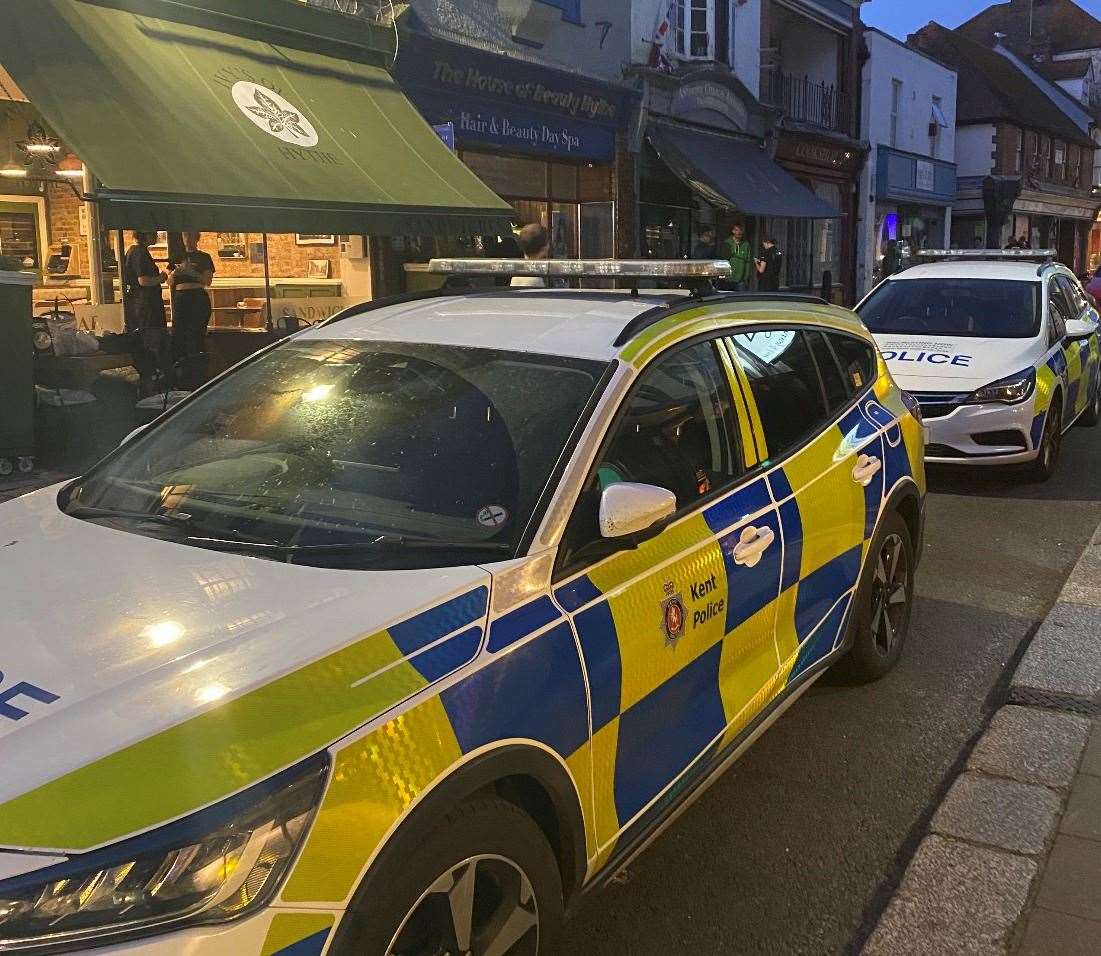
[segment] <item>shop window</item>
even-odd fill
[[[843,219],[814,220],[814,240],[813,289],[821,289],[827,273],[834,291],[842,287],[841,265],[841,236]],[[840,187],[836,184],[819,182],[814,184],[815,195],[840,211],[844,209]]]
[[[897,79],[892,79],[892,90],[890,124],[890,137],[889,141],[891,147],[898,147],[898,128],[901,105],[903,84],[901,80]]]
[[[37,217],[35,212],[5,211],[0,205],[0,255],[19,259],[25,268],[37,269],[41,268]]]
[[[488,186],[500,195],[507,197],[530,198],[545,198],[548,192],[547,169],[548,165],[545,161],[522,158],[514,156],[464,151],[461,158],[466,165]]]
[[[712,59],[714,55],[714,0],[675,0],[675,50],[680,57],[688,59]]]
[[[569,164],[553,163],[550,167],[550,197],[554,199],[576,201],[578,197],[578,186],[577,182],[578,172],[577,166]]]
[[[612,258],[614,254],[614,202],[593,202],[581,204],[579,208],[579,226],[580,258],[589,259]]]
[[[563,203],[551,202],[550,207],[550,216],[549,227],[552,258],[576,258],[578,246],[578,206],[574,203]]]
[[[1063,143],[1056,143],[1053,147],[1054,166],[1053,173],[1054,177],[1058,180],[1062,180],[1065,176],[1066,170],[1066,145]]]

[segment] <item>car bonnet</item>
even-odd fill
[[[229,794],[332,743],[473,658],[481,645],[490,575],[477,566],[403,571],[345,571],[298,566],[195,548],[74,519],[58,510],[55,487],[0,505],[0,605],[4,610],[0,662],[0,740],[6,772],[0,776],[0,847],[85,850],[159,823]]]
[[[903,388],[926,391],[970,391],[1023,370],[1037,363],[1044,353],[1041,343],[1036,339],[1009,339],[918,335],[899,333],[877,333],[874,337],[895,380]]]

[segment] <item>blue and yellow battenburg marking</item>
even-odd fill
[[[336,914],[348,901],[374,856],[413,805],[472,755],[506,741],[527,740],[561,759],[575,785],[584,823],[590,876],[649,822],[768,706],[839,645],[861,566],[887,495],[901,481],[913,480],[924,492],[921,431],[880,362],[880,378],[858,406],[777,468],[763,467],[757,477],[632,550],[619,553],[499,617],[489,614],[487,588],[476,588],[350,645],[296,672],[0,807],[0,842],[29,846],[91,846],[205,805],[324,747],[333,747],[331,780],[306,843],[280,897],[280,906],[316,906],[316,913],[278,913],[271,924],[262,956],[310,956],[324,948]],[[747,466],[768,454],[750,389],[737,390],[750,426]],[[748,528],[773,539],[756,562],[737,560]],[[861,453],[884,463],[864,488],[852,479],[853,464]],[[117,799],[121,793],[150,793],[148,766],[162,767],[165,786],[137,802]],[[385,713],[392,715],[360,737],[352,733]],[[643,351],[657,349],[669,331],[661,329]],[[90,803],[75,820],[63,808]],[[184,760],[201,762],[177,774],[172,767]]]

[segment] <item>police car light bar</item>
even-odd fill
[[[579,278],[588,277],[684,279],[704,280],[729,277],[730,263],[724,260],[622,260],[612,259],[542,260],[475,258],[461,259],[431,259],[428,271],[435,274],[559,278]]]
[[[1053,260],[1058,254],[1056,249],[929,249],[916,252],[915,257],[925,260],[947,260],[952,259],[965,260],[1014,261],[1045,262]]]

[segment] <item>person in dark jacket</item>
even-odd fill
[[[713,227],[709,226],[704,226],[700,231],[697,239],[692,248],[692,254],[691,258],[695,260],[712,260],[716,258],[716,252],[715,235]]]
[[[782,265],[782,254],[778,248],[773,237],[765,236],[762,240],[762,250],[760,256],[755,259],[755,264],[758,278],[757,285],[758,290],[764,292],[774,292],[779,291]]]

